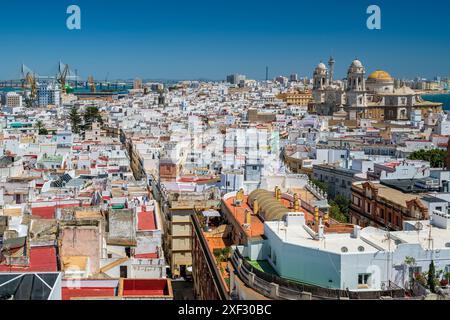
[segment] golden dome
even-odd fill
[[[377,81],[390,81],[388,82],[394,81],[390,74],[385,71],[381,70],[376,70],[378,71],[375,71],[368,76],[368,80]]]

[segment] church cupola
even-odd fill
[[[347,90],[350,91],[364,91],[366,90],[365,83],[365,71],[364,67],[361,62],[357,59],[355,59],[350,66],[348,70],[347,79]]]
[[[316,90],[320,90],[324,89],[327,84],[327,69],[324,63],[320,62],[316,68],[315,68],[313,76],[313,89]]]

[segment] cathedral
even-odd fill
[[[426,117],[428,113],[442,113],[442,103],[436,103],[423,100],[420,94],[410,88],[403,85],[396,89],[394,80],[387,72],[379,70],[373,72],[365,79],[365,69],[361,62],[357,59],[352,62],[347,73],[347,78],[342,81],[333,80],[335,59],[331,58],[328,62],[328,67],[323,63],[319,63],[313,73],[313,102],[310,106],[310,112],[329,116],[338,113],[341,117],[345,111],[346,118],[350,120],[365,119],[399,121],[407,121],[413,118],[419,109],[422,118]]]

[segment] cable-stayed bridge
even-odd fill
[[[66,64],[60,61],[57,65],[45,75],[39,73],[24,64],[21,65],[18,79],[4,80],[0,80],[0,87],[22,88],[25,86],[26,82],[27,75],[30,75],[34,77],[38,83],[54,83],[59,82],[60,78],[64,74],[66,82],[80,82],[82,81],[81,77]]]

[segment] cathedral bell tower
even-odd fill
[[[346,104],[349,109],[350,113],[350,119],[356,119],[359,114],[365,110],[363,108],[367,106],[367,102],[365,76],[365,69],[361,62],[357,59],[353,61],[348,70],[347,79],[347,90],[346,94],[347,102]]]
[[[315,103],[324,103],[325,101],[325,95],[324,90],[328,83],[327,76],[327,69],[324,63],[320,62],[318,65],[315,69],[313,75],[313,99]]]
[[[316,68],[315,68],[313,76],[313,89],[316,90],[323,90],[327,84],[327,69],[325,65],[321,61],[321,64],[320,62]]]

